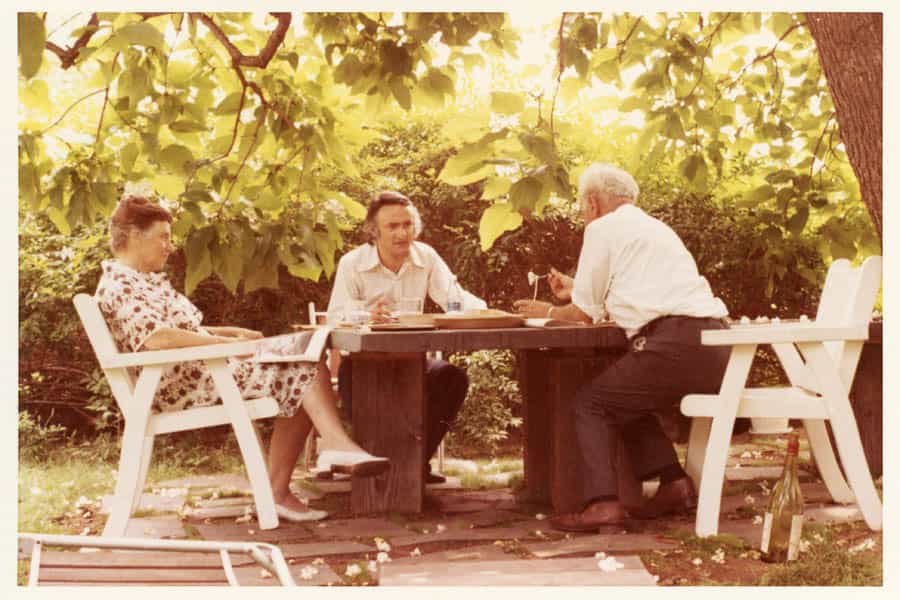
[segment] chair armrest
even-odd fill
[[[188,361],[213,359],[254,354],[260,341],[258,340],[247,341],[162,350],[123,353],[100,359],[101,367],[106,368],[131,367],[177,363]]]
[[[863,340],[868,339],[868,323],[851,326],[835,326],[819,325],[814,322],[806,324],[793,323],[789,324],[760,324],[736,325],[729,329],[717,329],[705,330],[701,332],[701,340],[704,345],[729,345],[790,343]]]

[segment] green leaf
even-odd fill
[[[43,22],[36,13],[28,12],[21,12],[17,14],[18,35],[18,53],[20,60],[20,72],[27,80],[36,75],[40,68],[46,40],[46,30]]]
[[[525,103],[523,96],[519,94],[504,92],[491,92],[491,110],[496,113],[507,115],[519,113],[524,109]]]
[[[598,63],[594,68],[594,73],[602,82],[609,82],[618,81],[620,77],[621,67],[617,58],[614,57]]]
[[[774,188],[771,185],[765,184],[758,187],[745,195],[742,199],[738,201],[738,206],[749,208],[754,207],[768,200],[774,196],[775,192]]]
[[[214,112],[219,115],[234,114],[237,112],[241,102],[242,92],[233,92],[227,96],[214,108]]]
[[[120,164],[121,168],[124,173],[129,173],[133,171],[134,165],[139,152],[138,144],[132,142],[124,146],[120,151]]]
[[[179,175],[171,175],[161,174],[151,178],[151,183],[155,191],[163,197],[171,199],[177,198],[182,192],[184,188],[184,177]]]
[[[165,53],[165,42],[163,34],[158,29],[148,22],[140,22],[126,25],[113,33],[108,43],[112,45],[115,49],[123,50],[131,45],[135,45],[155,48]]]
[[[180,133],[188,133],[203,132],[207,131],[207,127],[203,124],[192,120],[182,119],[169,124],[170,130]]]
[[[52,223],[56,226],[60,233],[67,236],[71,234],[71,227],[67,218],[67,210],[51,206],[47,210],[47,214]]]
[[[52,108],[49,96],[49,88],[46,82],[41,79],[33,79],[27,85],[23,87],[20,97],[21,105],[33,110],[37,110],[48,113],[52,113]]]
[[[793,23],[793,19],[791,13],[786,13],[780,12],[778,13],[773,13],[770,18],[769,25],[776,37],[781,37]]]
[[[280,194],[276,194],[270,187],[263,187],[253,200],[253,203],[256,208],[266,211],[275,211],[281,209],[284,204],[283,198]],[[250,190],[244,190],[247,192]]]
[[[162,150],[159,155],[159,161],[162,167],[167,171],[171,173],[182,174],[186,174],[189,168],[190,163],[194,162],[194,157],[190,150],[185,146],[177,144],[171,144]]]
[[[510,188],[509,195],[511,206],[514,210],[529,209],[533,209],[541,193],[543,187],[541,183],[537,178],[530,176],[526,176],[513,184]]]
[[[279,262],[277,254],[270,247],[264,251],[258,251],[251,262],[245,270],[246,274],[244,281],[244,291],[247,293],[266,287],[274,289],[278,289],[278,266]]]
[[[197,231],[189,237],[184,246],[184,250],[186,258],[185,287],[186,296],[192,294],[198,284],[212,274],[212,263],[209,248],[210,240],[214,232],[209,228]]]
[[[809,208],[805,206],[799,206],[793,216],[788,220],[787,227],[790,232],[795,236],[799,236],[803,230],[808,220],[809,214]]]
[[[521,133],[518,137],[522,146],[540,161],[546,163],[553,163],[557,158],[551,141],[544,136],[528,133]]]
[[[238,235],[229,240],[226,244],[217,239],[214,245],[211,254],[213,270],[219,277],[228,290],[233,294],[235,293],[242,274],[244,259],[243,255],[242,236]]]
[[[685,139],[685,134],[680,117],[675,111],[670,111],[667,116],[662,132],[665,136],[671,139]]]
[[[337,201],[341,203],[349,216],[360,221],[365,218],[367,210],[365,206],[341,192],[328,192],[327,195],[332,195]]]
[[[410,91],[403,82],[402,78],[398,77],[392,77],[389,83],[393,96],[404,110],[409,110],[411,107],[411,95]]]
[[[488,179],[481,196],[482,199],[487,200],[493,199],[501,196],[507,193],[511,187],[512,181],[508,177],[502,176],[496,176]]]
[[[514,230],[521,226],[523,219],[521,214],[513,211],[512,205],[506,203],[495,204],[485,210],[479,224],[479,236],[481,245],[481,249],[484,253],[491,248],[495,242],[504,232]]]

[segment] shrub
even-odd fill
[[[494,457],[500,443],[507,439],[510,430],[521,425],[522,419],[514,415],[514,409],[521,405],[522,399],[517,382],[512,378],[514,359],[512,351],[478,351],[467,355],[459,354],[452,356],[450,362],[466,370],[470,384],[466,400],[447,436],[447,444],[453,455],[462,455],[471,452],[486,452]]]

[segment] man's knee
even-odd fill
[[[457,408],[462,405],[468,389],[469,381],[467,374],[464,370],[446,361],[441,360],[429,362],[427,375],[429,395],[443,397],[447,403]]]

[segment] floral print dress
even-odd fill
[[[100,308],[120,351],[133,352],[141,350],[144,342],[154,332],[164,328],[177,328],[196,333],[207,334],[201,327],[203,313],[183,295],[176,291],[163,273],[148,273],[137,271],[115,260],[107,260],[102,263],[103,272],[95,294]],[[237,358],[229,358],[228,363],[244,398],[249,399],[270,396],[276,399],[280,407],[279,416],[290,417],[296,413],[306,392],[316,376],[318,365],[314,363],[259,363]],[[164,371],[153,404],[153,411],[162,412],[215,404],[220,401],[212,376],[202,361],[187,361],[167,367]]]

